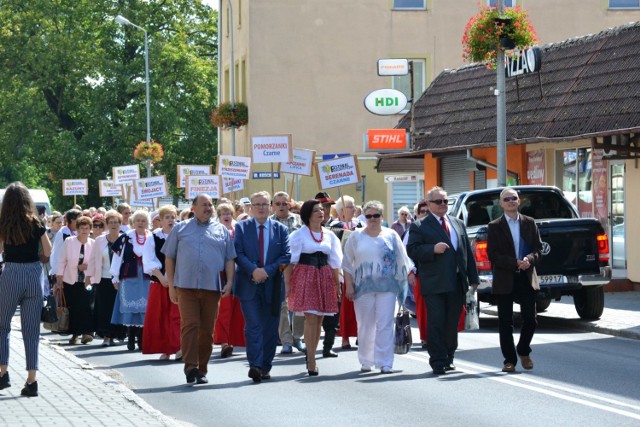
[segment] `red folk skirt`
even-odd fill
[[[169,295],[168,288],[163,287],[160,283],[151,280],[146,312],[144,320],[144,329],[142,347],[142,354],[154,354],[158,353],[167,354],[174,354],[181,348],[180,341],[180,315],[178,305],[171,302]]]
[[[298,264],[294,269],[290,279],[291,283],[291,288],[289,298],[289,306],[291,311],[298,312],[312,312],[328,314],[334,314],[338,312],[338,304],[334,277],[332,269],[328,264],[320,267],[304,264]]]
[[[343,296],[346,294],[346,285],[342,284],[342,293],[343,297],[341,302],[339,324],[340,334],[343,339],[347,339],[350,337],[357,337],[357,321],[354,308],[354,303],[350,300]]]
[[[220,299],[219,308],[213,334],[213,340],[214,344],[228,344],[232,346],[238,346],[245,347],[245,340],[244,329],[245,323],[240,304],[240,300],[233,295],[229,295]]]

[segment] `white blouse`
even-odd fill
[[[125,232],[129,238],[129,241],[132,245],[134,254],[139,257],[143,257],[143,268],[144,266],[144,253],[146,253],[150,250],[156,260],[155,253],[155,246],[153,237],[150,231],[145,231],[146,238],[144,244],[142,245],[137,242],[135,228]],[[119,283],[120,270],[122,263],[122,255],[124,252],[124,246],[120,253],[122,254],[114,253],[112,259],[110,268],[110,272],[113,277],[113,283]],[[150,258],[148,254],[146,258]]]
[[[332,269],[337,269],[341,267],[343,255],[341,244],[337,236],[331,231],[327,229],[323,229],[322,233],[317,233],[313,232],[304,224],[301,228],[293,232],[290,236],[291,264],[298,264],[301,253],[309,253],[322,252],[328,255],[328,263]],[[317,242],[311,236],[312,232],[317,241],[322,237],[322,242]]]

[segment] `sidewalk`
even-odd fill
[[[124,385],[101,372],[96,371],[88,364],[57,346],[52,345],[47,339],[41,338],[40,344],[38,382],[40,396],[31,398],[19,396],[26,379],[24,351],[19,316],[13,318],[10,346],[11,347],[9,370],[12,387],[0,391],[0,425],[11,426],[52,426],[56,425],[75,426],[184,426],[153,408]]]
[[[572,296],[563,296],[561,301],[553,301],[547,310],[539,315],[541,321],[552,321],[556,324],[567,328],[588,331],[640,340],[640,291],[630,292],[605,292],[605,308],[603,314],[599,320],[587,321],[580,319],[574,307]],[[480,312],[497,316],[497,307],[482,304]],[[519,310],[517,303],[514,307],[514,312]]]

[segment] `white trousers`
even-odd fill
[[[358,325],[358,355],[359,361],[363,367],[369,368],[374,366],[381,369],[385,367],[392,368],[394,359],[394,327],[396,296],[393,292],[376,292],[362,295],[354,300],[354,307]]]

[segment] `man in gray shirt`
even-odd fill
[[[236,254],[230,231],[218,222],[211,219],[214,211],[211,197],[205,194],[199,194],[193,201],[194,218],[178,223],[169,235],[162,249],[166,257],[165,265],[171,302],[178,304],[181,317],[181,348],[185,365],[184,369],[187,383],[207,384],[207,365],[212,352],[213,339],[212,335],[220,297],[230,295],[235,269],[234,261]],[[221,288],[220,273],[225,270],[228,284]]]

